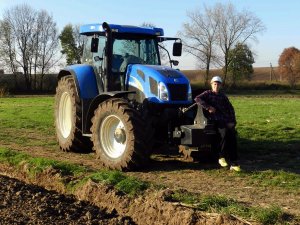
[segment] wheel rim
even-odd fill
[[[118,117],[114,115],[109,115],[111,116],[106,117],[101,124],[100,131],[100,140],[102,144],[102,148],[107,155],[112,158],[117,158],[121,156],[124,152],[126,148],[126,143],[127,143],[125,127],[123,123]]]
[[[66,138],[70,135],[72,127],[72,114],[71,99],[69,93],[65,92],[64,92],[61,97],[59,105],[59,106],[58,125],[61,133],[64,138]]]

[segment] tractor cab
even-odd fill
[[[81,34],[86,36],[85,41],[82,62],[93,66],[96,73],[99,75],[97,81],[99,90],[103,92],[114,91],[124,91],[128,89],[125,84],[126,74],[128,65],[134,64],[155,65],[161,65],[161,59],[159,51],[159,45],[163,49],[167,51],[163,46],[158,43],[168,40],[175,40],[173,48],[173,55],[180,56],[182,46],[180,40],[177,38],[162,38],[163,32],[161,28],[140,27],[115,25],[105,23],[103,24],[86,25],[81,27]],[[178,64],[178,62],[170,59],[169,53],[167,52],[171,66]]]

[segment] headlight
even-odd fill
[[[163,100],[164,101],[169,101],[169,94],[167,88],[165,84],[161,82],[159,82],[158,87],[158,95],[159,99]]]
[[[188,101],[192,101],[192,93],[191,86],[189,83],[188,92]]]

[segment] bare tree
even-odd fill
[[[243,44],[250,40],[257,41],[256,33],[257,34],[265,30],[265,28],[261,20],[252,13],[246,10],[239,13],[231,3],[226,5],[219,3],[213,8],[215,20],[218,21],[218,29],[217,33],[218,39],[218,45],[221,50],[223,54],[223,58],[224,82],[226,78],[229,65],[233,59],[234,55],[230,56],[229,51],[238,43]]]
[[[15,46],[16,52],[16,56],[15,61],[20,68],[22,68],[25,80],[26,87],[29,91],[31,88],[32,72],[31,67],[32,63],[33,51],[32,34],[34,34],[34,28],[36,13],[32,8],[25,4],[21,5],[18,5],[4,12],[4,20],[8,23],[10,27],[12,32],[12,36],[16,38],[11,41],[14,41],[13,46]]]
[[[185,50],[189,53],[194,56],[198,59],[200,64],[200,68],[205,68],[205,72],[206,71],[204,80],[206,85],[208,85],[209,74],[210,68],[212,62],[217,60],[217,58],[214,54],[213,48],[216,43],[217,38],[216,34],[218,26],[219,21],[214,19],[213,11],[205,6],[203,15],[199,10],[192,11],[187,13],[188,19],[189,17],[190,22],[183,24],[183,31],[177,34],[183,39],[183,45]]]
[[[45,11],[37,11],[25,4],[21,4],[4,11],[3,20],[1,24],[1,29],[5,31],[3,34],[1,31],[1,41],[0,45],[5,44],[7,49],[1,49],[1,56],[13,72],[15,72],[19,69],[21,69],[23,73],[27,90],[30,90],[36,87],[36,74],[40,73],[44,74],[45,69],[55,64],[56,60],[54,60],[58,46],[58,39],[56,25],[53,21],[53,18]]]
[[[15,48],[13,45],[14,40],[13,42],[14,37],[12,35],[11,29],[8,23],[4,21],[0,21],[0,59],[2,62],[5,68],[9,71],[14,75],[15,85],[16,87],[17,85],[16,73],[18,69],[18,66],[14,60],[16,57],[16,53]]]
[[[41,30],[37,33],[39,34],[38,42],[37,46],[39,46],[37,53],[37,55],[40,57],[36,58],[36,63],[38,70],[37,72],[41,75],[39,87],[42,91],[43,87],[43,79],[46,73],[49,73],[51,69],[56,65],[61,58],[58,55],[59,47],[58,30],[56,24],[53,19],[53,17],[49,15],[46,11],[43,10],[38,13],[37,22],[37,27]]]
[[[250,12],[245,10],[241,12],[238,12],[231,3],[225,4],[218,3],[214,7],[210,8],[204,7],[203,14],[200,10],[187,13],[190,21],[183,25],[183,31],[179,33],[183,40],[184,46],[186,51],[196,57],[200,62],[202,66],[205,66],[206,72],[205,80],[207,83],[211,63],[216,63],[224,69],[224,82],[226,79],[228,67],[232,60],[231,54],[228,53],[238,43],[244,44],[249,40],[257,41],[256,34],[266,30],[260,19],[258,18]]]

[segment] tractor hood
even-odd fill
[[[126,77],[126,82],[129,90],[133,90],[141,92],[148,101],[159,103],[180,104],[190,104],[192,100],[191,97],[191,89],[189,81],[184,74],[179,71],[167,66],[149,65],[136,64],[128,65]]]

